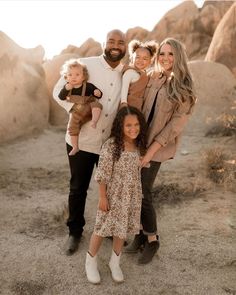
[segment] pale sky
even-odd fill
[[[24,48],[32,48],[42,44],[46,53],[46,59],[58,54],[70,44],[79,47],[90,37],[101,43],[105,40],[105,36],[107,32],[115,28],[120,29],[125,32],[130,28],[138,26],[151,31],[164,14],[169,10],[180,4],[183,0],[102,0],[89,0],[85,1],[79,0],[60,0],[29,0],[23,1],[19,0],[15,1],[11,0],[5,1],[0,0],[0,30],[6,34],[20,46]],[[202,6],[203,0],[194,0],[198,7]]]

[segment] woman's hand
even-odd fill
[[[149,168],[150,166],[150,162],[152,158],[150,155],[146,154],[145,155],[145,156],[140,158],[140,167],[142,168],[144,167]]]
[[[150,163],[149,163],[152,159],[157,151],[161,148],[161,145],[156,141],[152,143],[148,149],[145,155],[141,158],[140,159],[140,165],[141,169],[143,167],[148,167],[146,168],[150,167]]]

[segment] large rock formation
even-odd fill
[[[236,2],[227,12],[224,16],[217,28],[214,34],[213,39],[208,50],[205,60],[208,61],[214,61],[219,62],[226,65],[233,72],[236,78]]]
[[[68,120],[68,115],[64,109],[53,99],[53,89],[55,85],[60,77],[60,71],[62,66],[65,61],[70,59],[73,58],[78,58],[79,56],[75,53],[67,53],[69,54],[64,54],[56,56],[51,60],[45,62],[43,65],[46,76],[46,81],[50,95],[50,111],[49,122],[54,125],[65,125],[65,127]]]
[[[209,129],[216,124],[216,121],[219,116],[225,113],[230,113],[236,96],[236,80],[233,75],[227,67],[219,63],[202,61],[192,61],[188,63],[192,73],[196,90],[197,96],[197,103],[195,107],[194,111],[187,128],[187,132],[201,132],[205,133]]]
[[[230,7],[235,1],[205,1],[200,11],[199,17],[205,32],[210,36],[214,36],[213,35],[219,23],[224,15]]]
[[[21,47],[18,45],[10,38],[3,32],[0,31],[0,45],[1,43],[0,50],[0,57],[3,56],[7,51],[8,56],[14,56],[18,55],[19,59],[23,60],[28,63],[37,63],[41,64],[42,63],[44,58],[45,52],[44,48],[42,46],[38,46],[35,48],[26,49]]]
[[[167,12],[161,20],[156,25],[147,37],[147,39],[154,39],[160,42],[167,37],[173,37],[180,40],[185,44],[189,58],[192,59],[204,59],[206,53],[210,44],[214,31],[222,17],[234,1],[223,1],[219,5],[218,1],[207,1],[200,10],[193,1],[185,1],[168,12]]]
[[[128,42],[134,39],[141,40],[145,40],[147,39],[150,32],[147,30],[143,28],[139,27],[133,27],[135,28],[131,28],[127,30],[126,34],[127,42]]]
[[[35,130],[41,131],[48,125],[49,109],[49,103],[48,92],[45,80],[45,75],[41,63],[43,59],[44,52],[38,46],[35,50],[31,49],[28,50],[20,47],[3,33],[0,31],[0,40],[1,44],[0,51],[0,87],[1,91],[0,102],[0,142],[11,140],[17,137],[30,133]]]
[[[73,53],[78,55],[79,56],[83,57],[96,56],[102,54],[102,48],[100,43],[91,38],[90,38],[84,42],[80,47],[75,47],[77,46],[70,45],[65,49],[60,53],[62,54]]]

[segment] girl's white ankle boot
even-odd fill
[[[120,267],[120,262],[121,252],[118,256],[113,250],[112,253],[109,263],[109,267],[111,271],[112,277],[115,282],[120,283],[124,281],[124,277],[122,271]]]
[[[93,258],[87,251],[86,257],[85,268],[88,281],[93,284],[99,284],[101,281],[100,275],[97,266],[97,258],[96,254]]]

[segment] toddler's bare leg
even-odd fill
[[[91,126],[94,128],[96,128],[97,122],[99,118],[101,113],[101,109],[97,107],[93,107],[92,110],[92,117]]]
[[[79,150],[78,141],[78,135],[74,135],[76,136],[71,136],[71,139],[72,149],[69,154],[69,156],[75,155]]]

